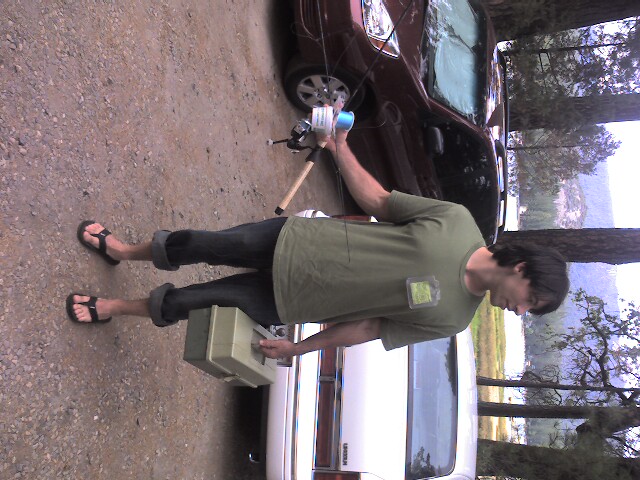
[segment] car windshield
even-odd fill
[[[457,387],[456,344],[455,337],[416,344],[410,347],[409,364],[409,390],[406,479],[411,480],[446,475],[452,471],[455,463],[457,432]]]
[[[447,105],[477,124],[484,121],[484,92],[486,84],[486,21],[480,9],[473,0],[431,0],[426,8],[424,33],[422,43],[422,77],[429,95]]]

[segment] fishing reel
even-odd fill
[[[282,214],[310,171],[315,162],[321,158],[323,150],[327,143],[327,137],[334,133],[336,129],[350,130],[354,123],[354,114],[350,112],[343,112],[344,99],[340,97],[333,106],[313,107],[310,119],[299,120],[292,129],[290,138],[276,141],[268,140],[267,144],[272,145],[286,142],[287,147],[295,153],[305,149],[311,150],[305,161],[305,165],[279,205],[274,211],[278,215]],[[312,147],[301,144],[310,132],[314,132],[318,137],[316,145]]]
[[[312,130],[311,122],[306,118],[298,121],[291,130],[290,134],[290,138],[275,141],[271,140],[266,141],[268,145],[273,145],[286,142],[286,145],[294,154],[306,149],[313,149],[313,147],[302,145],[308,135]]]
[[[342,109],[345,104],[345,99],[343,95],[339,95],[335,100],[331,106],[327,105],[315,107],[312,110],[311,117],[302,119],[297,122],[291,130],[290,138],[274,141],[270,139],[267,142],[268,146],[286,142],[287,147],[295,154],[305,149],[314,150],[315,147],[306,146],[302,144],[310,132],[314,132],[320,135],[329,135],[333,133],[335,128],[339,128],[348,130],[353,126],[354,120],[354,116],[352,112],[343,112]]]

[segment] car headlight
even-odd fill
[[[393,57],[398,57],[400,52],[396,34],[393,30],[394,25],[382,0],[362,0],[362,6],[363,22],[366,33],[372,45],[386,54]]]

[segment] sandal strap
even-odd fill
[[[107,229],[105,228],[99,232],[95,234],[90,233],[90,235],[98,239],[99,241],[99,245],[98,250],[102,253],[106,254],[106,248],[107,250],[106,241],[106,237],[112,233]]]
[[[98,299],[97,297],[92,296],[88,301],[78,303],[81,305],[87,306],[93,323],[102,321],[99,318],[96,306],[96,303]]]

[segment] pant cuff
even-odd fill
[[[162,270],[173,271],[178,270],[179,266],[172,266],[168,259],[166,251],[166,241],[171,232],[164,230],[155,231],[152,241],[152,260],[155,267]]]
[[[177,323],[177,320],[164,320],[162,313],[162,306],[166,292],[174,287],[174,285],[170,283],[165,283],[150,292],[149,303],[149,307],[151,318],[154,324],[159,327],[165,327]]]

